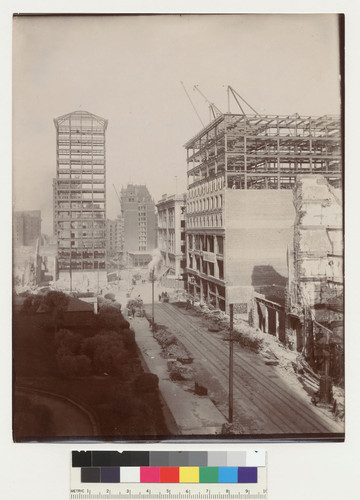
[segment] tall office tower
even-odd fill
[[[57,156],[56,177],[54,181],[54,230],[57,241],[57,261],[59,278],[69,281],[70,288],[79,286],[89,288],[99,286],[106,282],[106,180],[105,135],[107,120],[85,111],[76,111],[54,119],[56,130]]]
[[[139,185],[127,184],[129,185],[121,190],[121,208],[124,219],[124,251],[128,252],[150,252],[156,248],[156,227],[155,206],[154,201],[145,185]]]

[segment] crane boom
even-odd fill
[[[115,191],[120,204],[121,206],[121,200],[119,195],[114,184],[113,185]]]
[[[194,104],[190,97],[190,96],[187,91],[183,82],[182,81],[180,82],[191,104],[195,112],[201,123],[204,128],[205,126]]]
[[[194,85],[194,90],[197,90],[200,94],[210,106],[213,113],[214,115],[214,109],[218,114],[218,115],[222,116],[223,114],[219,108],[213,103],[209,101],[207,97],[201,92],[198,86],[199,85]]]

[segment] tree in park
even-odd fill
[[[52,315],[55,332],[57,331],[60,322],[63,317],[65,311],[69,302],[69,296],[61,292],[57,291],[50,291],[43,297],[44,304]]]

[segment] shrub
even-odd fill
[[[125,347],[125,343],[116,332],[110,332],[106,333],[101,333],[92,338],[92,342],[87,344],[93,349],[93,362],[95,370],[100,373],[106,372],[108,373],[121,374],[124,361],[128,357],[128,353]]]
[[[182,374],[176,371],[172,372],[170,372],[170,376],[169,377],[171,381],[184,381],[185,379]]]
[[[55,344],[60,347],[64,347],[70,352],[75,354],[79,352],[81,347],[81,336],[70,331],[66,329],[59,329],[55,334]]]
[[[130,322],[126,321],[120,311],[115,308],[111,306],[109,307],[101,308],[99,314],[97,315],[97,319],[99,328],[103,328],[109,330],[115,330],[128,329],[130,326]]]
[[[99,302],[99,311],[104,312],[121,312],[121,304],[115,301],[107,300],[108,299],[100,301]]]
[[[32,294],[27,296],[22,306],[21,312],[24,314],[32,314],[36,313],[39,308],[43,303],[44,298],[41,296]]]
[[[65,377],[86,376],[91,373],[91,359],[87,356],[83,354],[75,355],[62,346],[58,350],[56,357],[60,373]]]
[[[122,330],[119,334],[124,343],[126,348],[130,351],[132,352],[136,351],[137,347],[137,345],[135,339],[135,332],[132,330],[127,328],[127,329]]]
[[[115,300],[115,295],[112,293],[108,293],[104,295],[104,298],[113,302],[115,302],[116,298]]]

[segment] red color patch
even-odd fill
[[[160,483],[179,483],[179,467],[160,467]]]

